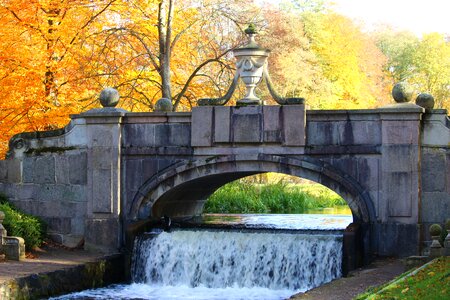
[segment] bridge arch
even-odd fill
[[[161,171],[146,181],[139,189],[130,203],[127,217],[129,221],[148,218],[159,218],[164,215],[175,217],[186,217],[200,214],[207,198],[216,190],[227,183],[243,177],[266,172],[275,172],[305,178],[324,185],[342,196],[348,204],[353,214],[354,222],[369,224],[375,222],[375,209],[369,194],[355,179],[330,164],[318,159],[308,157],[296,158],[262,154],[256,155],[237,155],[210,157],[200,160],[178,162]]]

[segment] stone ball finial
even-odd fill
[[[434,103],[435,105],[434,98],[431,94],[426,93],[422,93],[418,95],[415,102],[416,102],[416,104],[426,109],[426,110],[430,110],[434,108]]]
[[[171,100],[167,98],[161,98],[156,102],[155,107],[155,111],[160,112],[171,112],[173,108],[173,106]]]
[[[433,236],[440,236],[440,235],[442,231],[442,227],[438,224],[432,224],[429,228],[430,235]]]
[[[412,98],[414,91],[414,90],[408,83],[404,82],[400,82],[396,84],[395,84],[392,90],[392,95],[394,99],[397,103],[403,103],[410,102]]]
[[[117,90],[113,88],[109,87],[102,90],[99,97],[100,102],[103,107],[114,107],[118,104],[120,96]]]

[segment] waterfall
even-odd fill
[[[342,244],[342,236],[327,234],[315,235],[281,232],[247,232],[203,230],[175,230],[171,232],[163,232],[155,237],[138,239],[135,246],[133,276],[135,282],[161,286],[178,286],[203,287],[217,289],[232,287],[243,288],[261,287],[275,290],[306,291],[341,276]]]

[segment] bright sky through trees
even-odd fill
[[[383,24],[388,24],[400,30],[408,30],[419,36],[424,33],[437,32],[450,35],[450,0],[354,0],[331,0],[335,3],[334,10],[349,17],[363,21],[370,29],[372,25]]]
[[[392,26],[395,30],[408,30],[419,36],[425,33],[437,32],[450,35],[450,0],[324,0],[324,2],[331,4],[331,9],[341,14],[363,23],[369,31],[378,25],[384,24]],[[257,0],[261,4],[265,3],[278,4],[284,2],[289,2],[286,0]],[[301,0],[304,1],[308,2],[311,0]]]

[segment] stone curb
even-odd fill
[[[107,285],[124,281],[125,267],[123,255],[119,254],[109,255],[92,262],[88,262],[54,271],[39,273],[13,279],[0,283],[0,299],[4,300],[13,299],[17,300],[28,299],[38,299],[75,292],[87,289],[103,287]]]

